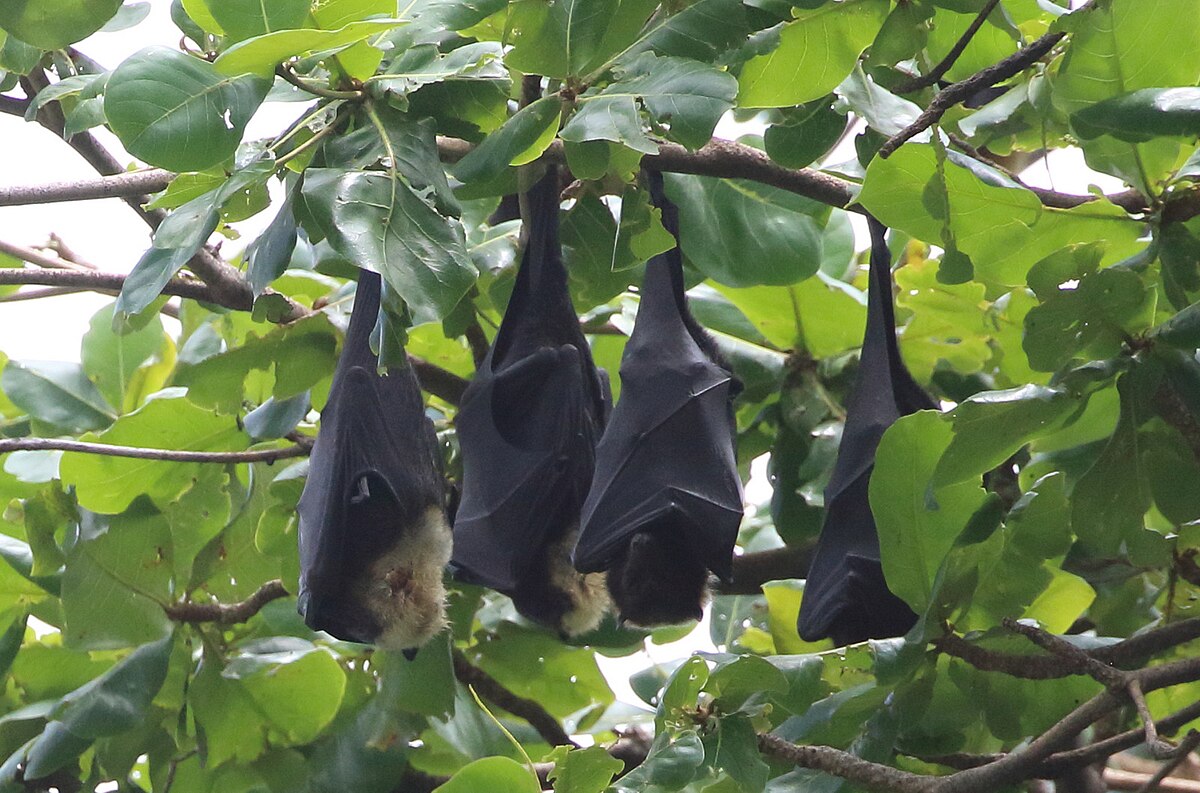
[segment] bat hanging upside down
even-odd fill
[[[735,422],[732,405],[741,385],[720,357],[713,341],[688,311],[684,288],[681,252],[677,246],[648,262],[635,325],[621,362],[621,396],[598,447],[594,475],[583,513],[583,526],[573,558],[579,571],[607,571],[607,586],[623,622],[648,627],[700,619],[706,599],[709,570],[726,581],[731,577],[733,550],[743,512],[742,488],[736,465]],[[664,227],[678,239],[678,214],[663,192],[661,173],[648,172],[652,201],[662,209]]]
[[[609,607],[602,576],[576,572],[570,557],[578,533],[580,510],[592,477],[595,448],[609,410],[608,382],[595,366],[569,295],[558,235],[559,177],[554,167],[527,194],[527,241],[511,297],[493,344],[464,395],[456,421],[463,462],[462,497],[454,523],[453,568],[460,579],[492,588],[510,596],[520,614],[567,637],[596,628]]]
[[[420,388],[410,367],[394,368],[381,375],[369,341],[380,307],[381,278],[375,273],[363,270],[346,339],[309,464],[309,472],[298,507],[301,571],[298,607],[308,626],[344,640],[376,644],[383,648],[403,651],[409,656],[445,626],[443,572],[450,558],[452,536],[445,510],[447,492],[436,435],[426,414]]]

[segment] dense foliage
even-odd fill
[[[28,0],[0,4],[0,107],[58,132],[104,174],[116,170],[88,130],[103,125],[149,170],[111,182],[156,230],[129,278],[47,269],[0,256],[3,295],[30,283],[121,290],[82,340],[80,364],[2,360],[0,500],[0,789],[239,791],[539,790],[835,791],[851,785],[882,790],[996,790],[1068,771],[1070,748],[1131,731],[1091,761],[1140,744],[1141,703],[1167,734],[1199,719],[1200,582],[1200,200],[1200,15],[1187,0],[1094,0],[1071,12],[1058,0],[414,0],[177,0],[171,14],[182,35],[102,67],[71,45],[98,30],[137,26],[148,4],[115,0]],[[680,214],[693,306],[746,386],[737,403],[740,463],[768,454],[774,496],[744,522],[736,578],[711,603],[712,652],[632,677],[646,710],[616,703],[596,656],[627,656],[692,628],[639,632],[608,625],[570,644],[518,618],[506,597],[454,583],[451,628],[412,661],[311,633],[296,614],[296,505],[344,326],[355,266],[381,271],[393,297],[380,343],[385,361],[413,355],[455,474],[454,405],[497,324],[513,282],[520,221],[487,219],[520,184],[521,166],[545,156],[570,168],[561,230],[575,303],[599,364],[616,376],[644,262],[670,243],[635,176],[639,165],[662,170]],[[799,640],[795,622],[864,325],[866,275],[848,218],[865,208],[893,229],[902,353],[915,376],[946,408],[905,417],[882,440],[871,488],[889,586],[922,616],[909,636],[836,649]],[[1029,188],[1015,174],[1069,147],[1129,188],[1107,197]],[[242,255],[226,263],[208,243],[238,221],[269,210],[276,218]],[[295,122],[270,140],[246,140],[243,130],[262,103],[292,102]],[[715,124],[726,115],[762,124],[763,136],[710,144]],[[152,450],[138,459],[37,439],[71,439]],[[832,163],[830,152],[850,135],[855,158]],[[153,449],[235,454],[172,458]],[[159,312],[177,315],[182,332],[166,333]]]

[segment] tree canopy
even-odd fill
[[[870,0],[172,0],[177,34],[112,65],[96,63],[83,40],[98,31],[137,30],[150,4],[123,0],[24,0],[0,4],[0,110],[43,126],[97,170],[93,180],[0,187],[0,206],[121,198],[149,227],[146,252],[126,274],[96,271],[63,248],[35,251],[0,238],[0,302],[92,289],[116,296],[91,322],[76,363],[10,360],[0,352],[0,790],[248,791],[690,791],[920,791],[1085,790],[1116,753],[1140,755],[1142,773],[1107,772],[1109,787],[1134,790],[1181,765],[1200,740],[1200,238],[1200,12],[1182,0]],[[567,172],[560,229],[575,307],[597,363],[616,377],[646,260],[672,245],[637,173],[660,170],[679,214],[691,306],[745,386],[735,403],[740,468],[767,454],[772,495],[743,521],[733,579],[717,588],[708,615],[712,651],[636,673],[630,682],[645,708],[617,702],[597,662],[685,636],[694,626],[640,632],[614,623],[568,642],[520,618],[505,596],[450,581],[450,627],[412,660],[312,633],[296,613],[296,509],[360,267],[380,272],[389,289],[380,360],[415,366],[453,478],[459,475],[455,409],[512,292],[522,224],[501,207],[541,161]],[[867,270],[851,217],[867,212],[891,228],[901,352],[915,377],[943,406],[904,417],[883,436],[870,486],[888,585],[919,617],[907,636],[840,647],[800,640],[795,624],[865,325]],[[1071,193],[1035,186],[1043,170],[1073,152],[1124,189]],[[263,233],[232,257],[216,243],[259,212],[274,216]],[[291,123],[266,139],[246,135],[247,124],[265,104],[291,109]],[[754,123],[737,142],[712,137],[722,118]],[[106,149],[99,127],[113,133],[125,152]]]

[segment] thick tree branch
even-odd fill
[[[758,741],[760,751],[772,758],[804,768],[821,771],[841,778],[870,790],[889,791],[893,793],[927,793],[936,790],[939,778],[913,774],[888,766],[864,760],[848,752],[825,746],[795,745],[778,736],[770,734],[759,734]]]
[[[895,86],[892,91],[897,94],[910,93],[933,85],[939,81],[954,64],[966,49],[970,42],[999,2],[999,0],[988,0],[944,58],[927,73]]]
[[[165,606],[164,610],[168,617],[174,621],[184,623],[203,623],[210,622],[226,625],[246,622],[271,601],[289,596],[280,579],[275,579],[264,584],[247,598],[240,602],[226,605],[215,602],[209,603],[199,603],[188,600]]]
[[[462,684],[471,686],[484,699],[527,722],[552,746],[578,746],[563,729],[560,723],[537,702],[519,696],[510,691],[483,670],[473,665],[459,649],[453,649],[452,653],[455,675]]]
[[[129,172],[96,178],[57,182],[28,186],[0,187],[0,206],[9,206],[139,196],[164,190],[175,176],[172,172],[159,169],[150,169],[142,171]]]
[[[233,463],[266,462],[307,456],[311,450],[309,446],[299,444],[282,448],[221,452],[208,452],[124,446],[54,438],[17,438],[13,439],[0,439],[0,455],[16,451],[64,451],[116,457],[175,462],[210,463]]]
[[[1038,61],[1051,51],[1056,44],[1064,38],[1064,32],[1046,33],[1027,47],[963,80],[953,84],[938,92],[927,107],[914,122],[887,140],[879,150],[879,156],[886,159],[902,144],[939,121],[949,109],[980,91],[1016,75]]]
[[[815,549],[815,543],[799,546],[792,546],[744,554],[733,558],[733,578],[727,583],[717,581],[714,589],[718,595],[759,595],[764,583],[776,580],[802,578],[806,577]]]

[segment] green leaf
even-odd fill
[[[599,746],[593,746],[588,748],[565,751],[555,759],[554,767],[547,776],[553,783],[555,793],[602,793],[623,767],[622,761],[609,754],[607,750]]]
[[[125,513],[110,518],[84,535],[68,555],[62,582],[62,596],[65,640],[73,647],[102,650],[126,647],[160,639],[171,631],[171,623],[161,607],[172,599],[172,551],[170,531],[162,515],[143,501]]]
[[[161,46],[142,49],[121,63],[108,79],[103,108],[111,128],[131,154],[153,165],[175,171],[203,170],[232,156],[241,140],[245,127],[270,88],[270,82],[247,75],[223,76],[207,61]]]
[[[749,181],[674,174],[666,176],[667,194],[679,208],[682,247],[687,260],[708,277],[719,283],[734,287],[761,285],[790,285],[808,278],[819,268],[822,254],[822,232],[829,215],[829,207],[790,192]]]
[[[737,92],[737,82],[726,72],[690,59],[657,56],[645,53],[616,70],[617,80],[597,91],[590,90],[577,98],[577,110],[560,133],[563,140],[577,142],[596,140],[613,141],[645,153],[657,153],[657,146],[643,131],[640,109],[644,109],[665,136],[695,150],[708,142],[721,115],[731,108]]]
[[[102,428],[112,423],[116,416],[100,392],[87,376],[80,365],[61,362],[25,362],[9,360],[0,374],[0,385],[9,399],[34,418],[75,433]]]
[[[747,19],[747,7],[739,0],[699,0],[672,13],[659,13],[653,17],[636,43],[619,56],[621,61],[630,60],[648,49],[659,55],[688,58],[704,63],[715,63],[725,51],[744,41],[751,32],[751,27]]]
[[[352,22],[337,30],[324,30],[308,29],[275,31],[241,41],[224,51],[211,66],[217,72],[227,76],[253,74],[268,79],[277,65],[293,57],[306,57],[317,52],[335,53],[374,36],[405,24],[403,20],[385,19]]]
[[[876,36],[887,17],[890,4],[885,0],[847,0],[840,3],[826,3],[812,10],[797,10],[795,19],[784,24],[778,34],[778,45],[767,53],[758,55],[746,63],[739,77],[739,105],[743,107],[781,107],[801,104],[829,93],[849,74],[862,52]]]
[[[613,789],[619,793],[641,793],[649,789],[651,785],[660,785],[667,790],[679,790],[694,779],[705,759],[705,749],[697,733],[693,730],[684,730],[679,732],[661,732],[657,734],[645,761],[631,772],[613,783]]]
[[[1071,30],[1070,45],[1052,82],[1054,107],[1070,115],[1096,103],[1141,89],[1196,85],[1200,80],[1200,55],[1190,43],[1200,38],[1200,19],[1192,15],[1180,15],[1173,0],[1116,0],[1080,9],[1062,21]],[[1180,150],[1180,141],[1160,138],[1137,146],[1105,136],[1082,142],[1085,156],[1090,167],[1120,177],[1151,196],[1159,189],[1158,182],[1174,169]]]
[[[80,505],[98,513],[113,514],[123,512],[138,495],[146,494],[159,505],[165,505],[180,495],[193,481],[198,463],[185,463],[117,457],[68,452],[63,457],[60,467],[63,482],[74,486]],[[232,417],[221,416],[199,407],[178,395],[178,391],[153,400],[138,410],[123,417],[94,439],[105,444],[179,450],[208,451],[235,451],[246,448],[248,440]]]
[[[561,103],[556,96],[548,96],[531,103],[517,112],[451,169],[454,176],[464,183],[485,182],[498,177],[511,165],[521,165],[532,161],[541,155],[554,139],[557,130]]]
[[[309,12],[309,0],[274,0],[270,3],[265,3],[260,0],[217,0],[207,3],[213,18],[228,37],[234,42],[277,31],[302,27]]]
[[[921,112],[921,108],[913,102],[899,97],[877,84],[857,64],[849,77],[838,86],[837,91],[838,95],[844,98],[855,114],[865,120],[872,129],[886,136],[894,135],[915,121]]]
[[[379,172],[343,172],[339,170],[309,168],[302,189],[308,209],[316,215],[334,249],[362,268],[378,271],[409,307],[415,324],[445,319],[475,281],[476,273],[467,256],[464,231],[457,220],[444,217],[399,179]]]
[[[764,133],[763,142],[766,152],[772,159],[788,168],[805,168],[823,156],[834,146],[845,130],[848,120],[846,116],[833,109],[830,97],[824,97],[794,108],[781,111],[782,121],[771,125]]]
[[[577,310],[581,312],[605,303],[624,292],[631,284],[640,280],[640,274],[631,268],[641,263],[630,248],[628,236],[620,240],[618,226],[607,206],[594,194],[589,193],[579,198],[563,218],[560,234],[563,247],[564,262],[567,268],[573,300]]]
[[[346,673],[330,651],[302,640],[278,638],[254,644],[232,659],[223,671],[222,676],[239,682],[275,730],[285,736],[289,742],[300,745],[312,742],[337,714],[346,686]]]
[[[706,759],[714,769],[718,769],[728,775],[736,784],[735,789],[744,793],[756,793],[765,790],[770,770],[758,748],[758,738],[750,718],[744,715],[728,714],[718,719],[715,731],[705,736]]]
[[[122,336],[112,331],[114,306],[110,304],[95,314],[90,321],[88,331],[83,337],[81,355],[83,369],[110,405],[123,407],[127,404],[125,396],[134,372],[149,358],[159,352],[163,345],[163,329],[161,321],[155,316],[143,327]]]
[[[373,657],[380,665],[384,682],[381,695],[395,699],[395,707],[406,711],[441,719],[449,719],[454,711],[456,685],[451,655],[450,632],[443,631],[426,644],[411,661],[396,653],[376,653]]]
[[[334,329],[324,314],[314,314],[285,326],[272,328],[261,336],[250,332],[240,346],[197,362],[181,364],[176,372],[175,384],[188,387],[188,399],[199,405],[209,406],[228,413],[238,412],[243,400],[243,385],[252,370],[272,371],[275,376],[271,395],[282,400],[298,395],[332,373],[336,361]]]
[[[443,53],[433,44],[420,44],[410,47],[387,65],[383,72],[369,80],[369,84],[398,95],[407,95],[426,85],[453,79],[486,80],[506,81],[509,77],[501,59],[502,49],[496,42],[474,42]]]
[[[1093,138],[1106,134],[1128,142],[1143,142],[1152,140],[1158,136],[1194,136],[1200,133],[1200,88],[1164,88],[1138,90],[1102,101],[1078,111],[1071,116],[1072,127],[1084,138]]]
[[[940,171],[933,145],[907,143],[887,159],[875,158],[869,164],[858,201],[882,222],[927,242],[941,245],[944,223],[961,251],[972,260],[977,280],[1011,286],[1022,285],[1031,265],[1068,244],[1105,240],[1104,261],[1114,262],[1131,254],[1136,248],[1140,225],[1121,209],[1102,199],[1065,210],[1043,207],[1037,197],[1002,174],[949,151]],[[949,217],[939,201],[927,206],[933,193],[943,188],[948,199]]]
[[[1138,429],[1148,416],[1148,404],[1158,380],[1149,372],[1137,369],[1119,377],[1117,385],[1121,401],[1120,417],[1116,428],[1097,460],[1078,481],[1072,494],[1072,523],[1081,543],[1092,553],[1102,555],[1116,554],[1124,542],[1130,542],[1143,527],[1144,516],[1151,503],[1152,497]]]
[[[207,650],[196,674],[191,679],[187,692],[187,703],[204,738],[208,762],[215,767],[229,760],[247,763],[260,756],[266,749],[266,732],[268,725],[266,718],[257,708],[240,681],[221,676],[222,662],[216,653]]]
[[[498,793],[540,793],[540,786],[536,777],[530,769],[513,760],[503,757],[489,757],[477,760],[468,764],[454,774],[449,781],[435,789],[440,793],[476,793],[483,790]]]
[[[1081,407],[1081,400],[1060,390],[1034,385],[1029,385],[1007,390],[981,392],[960,403],[950,414],[954,431],[953,439],[937,464],[932,484],[940,486],[972,479],[998,466],[1030,440],[1053,432]]]
[[[510,4],[507,26],[514,49],[505,57],[509,66],[519,71],[559,78],[584,74],[588,68],[612,53],[604,46],[611,28],[622,23],[633,23],[636,30],[653,9],[644,2],[625,0],[564,0],[551,4],[535,0],[517,0]]]
[[[984,501],[986,492],[974,481],[933,488],[931,482],[937,463],[952,440],[952,427],[934,411],[922,411],[902,418],[885,432],[878,448],[869,487],[871,507],[879,533],[881,558],[888,587],[919,614],[929,605],[936,572],[955,540]]]
[[[1165,322],[1151,331],[1148,336],[1185,351],[1197,349],[1200,345],[1200,303],[1194,303],[1180,311]]]
[[[45,50],[61,49],[85,38],[98,30],[116,14],[123,0],[11,0],[0,5],[0,27],[22,41]]]
[[[172,649],[172,637],[168,636],[158,641],[139,647],[102,675],[64,697],[53,713],[50,723],[29,749],[24,772],[32,778],[42,777],[56,771],[83,751],[93,740],[131,729],[142,721],[165,680]]]
[[[297,224],[292,203],[297,192],[292,191],[284,201],[275,217],[259,237],[247,247],[246,254],[247,266],[247,279],[256,298],[276,279],[281,276],[289,264],[297,242]]]

